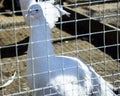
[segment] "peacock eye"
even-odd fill
[[[37,12],[40,10],[38,9],[34,10]]]

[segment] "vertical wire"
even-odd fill
[[[16,1],[12,0],[13,14],[13,31],[15,36],[14,40],[15,40],[14,44],[15,42],[15,47],[16,59],[16,63],[17,67],[16,65],[18,73],[18,78],[19,88],[19,92],[21,92],[21,86],[20,73],[19,62],[18,55],[18,51],[17,47],[18,47],[17,41],[17,37],[15,23],[15,4],[14,6],[15,2]]]
[[[119,61],[120,55],[119,57],[120,54],[120,50],[119,52],[120,46],[119,48],[120,44],[119,46],[120,41],[119,37],[120,39],[119,34],[120,36],[119,30],[117,30],[117,60],[118,61],[117,64],[118,62],[117,67],[118,67],[117,72],[120,73],[120,65]],[[120,13],[119,8],[120,4],[119,6],[119,0],[118,0],[117,5],[117,29],[119,28],[120,21],[119,20],[119,15]],[[119,78],[119,73],[118,76]]]
[[[61,54],[59,55],[63,55],[63,48],[62,41],[63,43],[62,32],[62,28],[63,30],[62,25],[62,13],[60,11],[60,16],[61,14],[60,19],[60,39],[61,41],[60,42],[61,46],[60,44],[61,48]],[[60,0],[60,4],[61,4],[61,0]]]
[[[0,76],[2,86],[3,84],[3,78],[4,80],[3,75],[3,65],[2,61],[2,57],[1,53],[2,55],[1,49],[2,51],[2,47],[0,45]],[[4,89],[2,89],[2,95],[4,95]],[[0,27],[2,28],[1,25]],[[4,14],[3,13],[3,15],[4,15]]]
[[[77,18],[78,18],[77,15],[77,9],[76,11],[77,5],[77,0],[75,0],[75,21],[74,19],[75,23],[75,43],[76,55],[78,58],[78,49],[79,51],[78,46],[78,32],[77,27],[78,29],[77,21],[78,23]],[[80,78],[79,77],[79,64],[77,64],[77,78]],[[78,81],[76,82],[73,83],[77,83],[79,85],[80,80],[78,79]],[[73,89],[73,94],[75,90],[76,89]],[[77,90],[79,93],[79,88]],[[74,93],[73,95],[75,95]]]
[[[48,65],[48,75],[49,76],[48,79],[49,81],[48,82],[50,82],[51,79],[51,70],[52,68],[50,67],[51,66],[49,62],[49,58],[54,55],[53,54],[51,54],[51,52],[49,51],[49,45],[48,44],[49,44],[50,40],[52,40],[52,38],[49,38],[49,34],[51,35],[51,32],[46,34],[46,44],[47,44],[47,65]],[[45,26],[45,30],[47,32],[48,29],[47,28],[49,26],[48,23],[45,21],[46,23],[45,23],[46,25],[42,25]],[[51,94],[52,92],[51,92],[51,89],[49,88],[50,85],[47,86],[48,87],[47,89],[50,91],[50,93],[47,94]],[[43,90],[44,91],[44,95],[48,95],[45,93],[46,87],[45,90]],[[49,27],[50,31],[52,30]],[[50,12],[49,14],[51,14]],[[44,14],[47,15],[47,14]],[[48,26],[46,27],[46,26]],[[46,9],[47,10],[47,9]],[[45,13],[46,13],[46,12]],[[50,36],[51,37],[51,36]],[[51,69],[50,69],[51,68]],[[50,90],[49,89],[50,89]]]
[[[106,75],[106,55],[105,57],[106,49],[106,42],[105,38],[106,40],[105,36],[106,32],[105,31],[105,25],[103,24],[103,52],[104,52],[103,55],[104,68],[104,75]],[[104,24],[105,17],[105,0],[103,3],[103,17],[102,15],[103,19],[103,21]]]
[[[77,43],[78,33],[77,30],[78,32],[77,27],[77,21],[78,23],[77,18],[77,14],[76,10],[77,6],[77,1],[75,0],[75,21],[74,19],[75,23],[75,42],[76,54],[78,58],[78,44]]]
[[[89,11],[88,13],[89,15],[88,19],[89,17],[89,28],[88,26],[89,30],[88,29],[89,33],[89,37],[88,37],[90,45],[89,43],[89,60],[91,66],[92,64],[92,56],[91,52],[92,54],[91,50],[92,52],[91,46],[92,42],[91,39],[92,41],[91,33],[92,29],[91,31],[91,25],[92,27],[91,22],[92,24],[91,19],[91,15],[92,17],[91,11],[91,7],[90,9],[91,5],[91,0],[89,0],[89,5],[87,6],[89,6],[88,10],[89,8],[88,12]],[[91,78],[91,80],[94,80],[94,78]],[[93,87],[95,86],[94,84]]]
[[[107,70],[106,59],[106,55],[105,57],[106,51],[106,37],[105,26],[103,23],[103,43],[104,45],[103,44],[104,48],[103,58],[104,62],[103,60],[104,64],[104,73],[105,71],[104,75],[106,76],[107,75],[107,71],[106,68]],[[103,21],[104,24],[105,17],[105,2],[104,0],[103,7]],[[108,90],[106,90],[107,89],[107,84],[105,82],[105,89],[107,92]],[[107,94],[106,93],[106,95],[107,95]]]
[[[31,45],[30,46],[30,47],[31,57],[27,59],[30,59],[31,63],[29,64],[32,64],[32,74],[29,75],[32,76],[32,80],[33,88],[34,89],[32,89],[34,94],[35,90],[35,73],[34,60],[35,59],[33,53],[33,47],[32,46],[34,42],[31,40],[33,40],[31,35],[34,34],[32,32],[32,28],[36,27],[38,27],[33,25],[33,26],[30,25],[29,27],[30,31],[29,29],[30,33],[30,39],[28,45]],[[31,19],[30,20],[29,18],[30,22],[32,22]],[[26,11],[28,11],[27,9]],[[31,15],[31,14],[30,13],[30,15]],[[29,46],[28,46],[28,47],[29,47]]]
[[[32,35],[31,37],[32,33],[32,28],[37,27],[33,25],[34,26],[29,25],[28,28],[29,26],[29,36],[28,47],[29,51],[26,52],[32,52],[30,53],[31,55],[29,59],[27,56],[27,61],[25,62],[32,62],[30,63],[26,63],[31,65],[26,65],[28,66],[32,66],[32,73],[31,74],[27,74],[27,79],[29,76],[32,77],[32,84],[33,88],[32,89],[31,94],[34,94],[35,90],[35,76],[34,65],[34,61],[33,48],[32,46],[34,42],[32,40]],[[30,16],[28,18],[28,19],[31,24],[31,18],[29,18]],[[28,9],[24,10],[21,11],[28,11]],[[32,15],[30,13],[27,14]]]
[[[3,72],[3,66],[1,56],[2,58],[1,53],[1,45],[0,48],[0,78],[2,83],[1,83],[3,86],[3,75],[2,70]],[[4,95],[4,90],[2,88],[2,95]]]
[[[48,70],[47,71],[48,72],[48,83],[50,81],[50,65],[49,65],[49,58],[50,56],[49,56],[49,46],[48,46],[49,39],[48,39],[48,34],[46,35],[46,40],[45,41],[46,41],[47,50],[46,51],[47,51],[47,65],[48,65]],[[47,88],[45,88],[46,86],[45,87],[42,87],[43,95],[48,95],[50,93],[46,94],[46,91],[44,91],[48,89],[49,90],[49,88],[48,87],[49,85],[48,85]],[[34,81],[34,89],[37,89],[35,88],[35,83],[36,81],[35,81],[35,76],[36,76],[35,70],[34,71],[33,73],[34,73],[34,77],[33,76],[34,80],[33,81]],[[36,0],[37,3],[39,3],[40,2],[40,0]],[[40,60],[41,58],[46,58],[46,57],[38,57]],[[42,30],[47,32],[46,28],[43,30]],[[46,26],[47,25],[47,23],[45,23],[46,25],[43,25],[43,26]],[[41,25],[37,25],[37,27],[41,26]],[[42,41],[38,41],[38,43]],[[38,90],[38,91],[40,90],[41,91],[41,89]],[[44,2],[46,2],[46,0]],[[42,42],[44,42],[43,40]],[[35,43],[34,41],[33,43]],[[34,67],[33,69],[35,69]],[[43,74],[45,73],[43,72]],[[39,74],[37,74],[38,76]],[[45,6],[46,7],[46,5]],[[46,9],[46,8],[45,8]],[[45,12],[46,13],[46,12]],[[46,15],[46,14],[45,14]],[[36,26],[35,26],[36,27]],[[31,37],[32,37],[32,36]],[[32,52],[33,53],[33,52]],[[33,58],[34,58],[34,57]],[[35,65],[35,64],[34,64]],[[34,92],[35,92],[35,91]],[[51,91],[50,92],[51,92]]]
[[[88,12],[89,16],[89,43],[93,43],[91,41],[91,30],[92,32],[91,27],[91,8],[90,10],[91,4],[91,0],[89,0],[89,6],[88,4],[89,8],[88,7],[89,11],[88,9],[89,13]],[[91,45],[89,45],[89,54],[90,66],[92,63],[92,57],[91,50],[92,52],[91,48]]]
[[[63,41],[62,30],[63,30],[62,23],[63,25],[62,20],[62,13],[60,13],[61,17],[60,18],[60,36],[61,42],[60,40],[61,44],[60,42],[61,46],[61,55],[65,54],[64,53],[63,48],[63,43],[62,45]]]
[[[63,27],[63,23],[62,19],[63,21],[62,14],[60,11],[60,16],[61,14],[60,19],[60,42],[61,50],[61,54],[59,54],[63,56],[64,52],[63,47],[64,49],[63,44],[64,44],[62,32],[63,28],[62,25]],[[64,69],[65,71],[64,66],[64,58],[63,58],[61,63],[63,64],[61,64],[62,68],[61,70],[63,77],[63,83],[65,79],[64,78]],[[65,88],[64,83],[60,86],[64,86],[64,90]],[[66,94],[64,93],[63,93],[64,95]],[[61,2],[60,3],[61,5]]]

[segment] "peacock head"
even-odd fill
[[[50,28],[53,28],[55,24],[58,19],[59,16],[58,11],[53,5],[49,3],[40,2],[38,3],[32,4],[28,9],[28,11],[26,15],[25,16],[25,20],[28,25],[37,25],[38,23],[39,22],[40,25],[43,21],[44,22],[49,25]],[[41,21],[40,23],[39,21]]]
[[[42,20],[42,23],[44,20],[45,23],[49,25],[50,28],[53,28],[54,27],[56,22],[57,22],[59,17],[61,17],[61,12],[62,14],[63,15],[68,13],[61,8],[61,7],[53,5],[52,3],[46,2],[39,2],[35,3],[31,5],[30,6],[28,9],[28,13],[26,14],[25,19],[28,25],[31,25],[29,24],[34,23],[34,25],[38,24],[36,23]],[[30,22],[31,21],[33,22]]]
[[[44,19],[45,19],[43,13],[43,11],[40,5],[36,3],[36,4],[31,5],[28,10],[28,12],[25,17],[25,19],[28,25],[29,25],[33,24],[31,25],[35,24],[34,25],[38,24],[37,21]]]

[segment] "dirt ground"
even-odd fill
[[[76,10],[81,13],[89,16],[100,21],[101,22],[112,25],[116,27],[120,27],[120,19],[119,15],[120,9],[120,2],[116,2],[118,3],[109,3],[95,4],[94,6],[94,4],[90,6],[85,6],[87,5],[83,6],[80,6],[75,9]]]
[[[29,38],[29,27],[25,24],[22,16],[18,16],[14,15],[8,10],[1,10],[0,17],[0,67],[1,73],[3,80],[4,81],[0,83],[1,86],[3,84],[5,80],[9,77],[15,72],[17,72],[16,78],[15,79],[12,84],[3,89],[0,90],[0,96],[14,94],[16,94],[16,96],[33,96],[34,93],[29,93],[28,91],[30,90],[26,77],[26,65],[27,45]],[[113,58],[113,56],[105,53],[107,48],[100,48],[103,46],[96,47],[96,45],[92,44],[90,38],[86,38],[86,36],[81,36],[81,38],[70,39],[60,40],[62,36],[62,38],[70,38],[74,36],[75,35],[71,34],[65,30],[64,29],[68,29],[69,28],[63,25],[63,29],[61,29],[58,27],[59,25],[52,29],[52,36],[54,47],[56,54],[62,55],[73,56],[77,56],[82,59],[89,64],[91,64],[94,69],[95,69],[97,73],[104,77],[104,79],[108,81],[112,84],[117,87],[120,86],[120,64],[118,58],[119,60],[119,54],[116,54],[116,58]],[[89,5],[82,5],[75,7],[71,7],[71,8],[84,15],[92,17],[100,22],[102,22],[106,24],[109,24],[118,28],[120,27],[120,18],[119,14],[120,10],[120,6],[119,2],[106,2],[108,3],[104,3]],[[119,44],[116,48],[117,52],[119,52]],[[110,53],[115,53],[111,51]],[[120,43],[118,41],[118,43],[116,45]],[[105,50],[100,50],[103,49]]]

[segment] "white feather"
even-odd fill
[[[39,1],[36,3],[35,0],[20,0],[21,7],[23,15],[27,24],[29,25],[30,24],[29,21],[30,21],[29,18],[27,18],[28,13],[27,13],[30,6],[34,4],[37,4],[40,5],[43,11],[44,17],[45,15],[46,20],[50,27],[51,28],[52,28],[56,25],[55,24],[58,20],[58,19],[61,15],[65,15],[69,16],[70,14],[64,10],[63,11],[63,7],[60,5],[54,5],[52,4],[54,0],[50,0],[43,2]]]
[[[55,8],[51,3],[39,2],[40,3],[35,3],[30,5],[28,8],[28,13],[25,18],[28,23],[29,23],[31,32],[30,33],[30,43],[28,47],[28,53],[27,72],[28,78],[30,85],[33,90],[36,89],[40,89],[37,93],[36,91],[36,96],[94,96],[116,96],[110,87],[113,86],[108,83],[101,77],[89,66],[79,59],[74,57],[62,56],[56,56],[54,52],[53,46],[51,40],[51,34],[50,27],[54,27],[53,26],[57,20],[56,19],[60,16],[59,13],[58,9]],[[21,2],[21,6],[22,4],[24,2]],[[58,12],[57,14],[54,12]]]
[[[14,72],[13,76],[9,77],[7,81],[8,82],[5,82],[1,87],[0,85],[0,89],[4,88],[11,84],[14,80],[16,75],[16,72]]]

